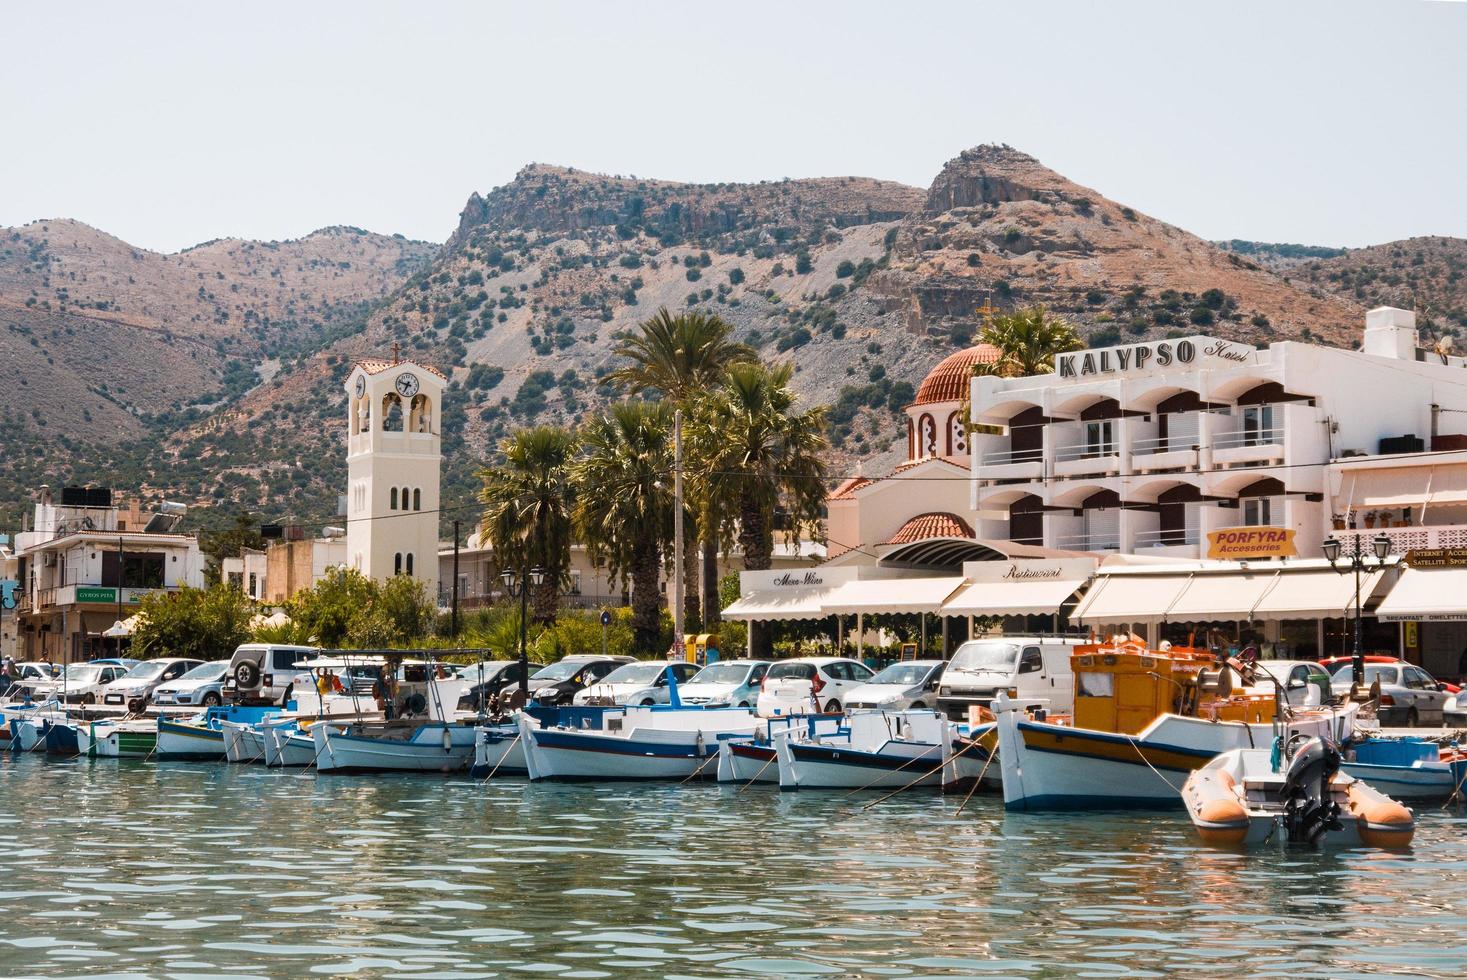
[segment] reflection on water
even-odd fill
[[[1334,977],[1382,975],[1462,976],[1466,971],[1467,847],[1461,813],[1425,806],[1412,852],[1258,850],[1251,855],[1201,848],[1182,815],[1006,816],[998,800],[977,798],[956,818],[957,800],[913,794],[862,810],[873,797],[671,785],[563,786],[414,777],[332,777],[240,767],[124,761],[64,761],[0,757],[0,977],[243,977],[323,975],[418,978],[756,975]]]

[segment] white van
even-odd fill
[[[238,646],[231,659],[224,681],[224,693],[246,700],[259,700],[280,703],[292,685],[311,688],[310,670],[296,665],[301,662],[313,659],[321,655],[318,647],[252,643]]]
[[[972,704],[988,708],[1000,690],[1005,692],[1022,707],[1043,708],[1050,712],[1071,713],[1074,707],[1074,679],[1070,659],[1075,647],[1089,641],[1083,637],[997,636],[968,640],[955,651],[942,676],[937,699],[939,709],[955,720],[966,720]]]

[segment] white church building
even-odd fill
[[[429,596],[437,596],[441,450],[441,411],[448,379],[434,367],[399,358],[363,360],[356,363],[345,380],[348,405],[346,551],[348,565],[373,579],[383,580],[395,575],[411,575],[426,584]]]

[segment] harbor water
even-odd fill
[[[1259,849],[1247,854],[1203,847],[1183,814],[1006,815],[998,798],[977,795],[958,816],[959,798],[914,792],[863,810],[876,796],[695,785],[559,785],[412,776],[339,777],[226,765],[0,757],[0,977],[399,977],[403,978],[826,975],[832,976],[1247,977],[1461,976],[1467,972],[1467,814],[1426,803],[1411,851]]]

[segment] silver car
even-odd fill
[[[1413,727],[1423,724],[1439,726],[1444,724],[1444,708],[1451,695],[1422,668],[1402,662],[1365,664],[1365,687],[1370,688],[1379,680],[1382,698],[1376,714],[1379,722],[1384,727]],[[1338,695],[1348,695],[1352,683],[1353,665],[1346,661],[1336,667],[1332,676],[1332,691]]]

